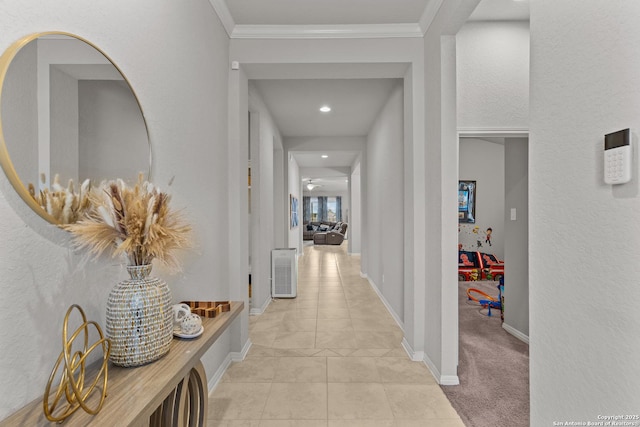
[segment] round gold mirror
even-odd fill
[[[135,182],[141,172],[150,180],[151,152],[146,122],[137,98],[121,71],[99,48],[79,37],[65,32],[47,32],[27,36],[10,46],[0,58],[0,163],[12,185],[23,200],[41,217],[54,224],[74,222],[78,217],[77,213],[70,213],[71,199],[87,189],[88,185],[117,178]]]

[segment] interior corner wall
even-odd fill
[[[349,180],[349,192],[350,208],[347,219],[348,225],[348,249],[350,254],[361,254],[361,208],[362,204],[361,195],[361,174],[360,161],[357,161]]]
[[[456,35],[457,65],[457,110],[458,128],[478,130],[487,129],[527,129],[529,124],[528,120],[529,110],[529,26],[527,21],[472,21],[466,23]]]
[[[288,247],[290,226],[289,221],[289,201],[290,195],[288,185],[288,174],[289,170],[287,166],[288,160],[282,147],[277,145],[277,141],[274,136],[273,145],[274,145],[273,156],[273,170],[274,174],[273,179],[273,196],[274,210],[273,214],[274,220],[274,248],[281,248]]]
[[[288,162],[288,194],[297,198],[298,218],[298,225],[294,227],[290,226],[291,216],[290,208],[287,215],[285,215],[288,219],[289,224],[288,229],[288,248],[297,248],[297,252],[300,256],[303,250],[302,243],[303,211],[303,198],[301,186],[300,168],[295,159],[292,155]],[[292,203],[288,199],[287,204]]]
[[[79,147],[81,168],[78,175],[72,176],[77,183],[79,176],[83,179],[90,178],[95,182],[99,182],[110,177],[114,173],[128,183],[133,184],[137,181],[139,173],[144,173],[145,177],[148,175],[149,163],[148,149],[149,145],[144,119],[134,95],[125,81],[117,80],[77,80],[79,119],[79,134],[77,138]],[[52,165],[56,164],[52,153]],[[121,153],[128,153],[124,157]],[[64,145],[69,144],[65,140]]]
[[[405,258],[417,260],[404,266],[409,274],[405,274],[405,302],[412,305],[404,320],[406,341],[414,358],[422,361],[426,328],[440,328],[440,324],[425,321],[425,305],[429,305],[429,310],[442,314],[441,299],[434,295],[426,295],[426,281],[431,279],[433,272],[426,269],[427,246],[425,212],[427,196],[427,182],[424,178],[428,170],[425,144],[427,133],[426,122],[431,122],[432,111],[426,111],[426,82],[434,77],[425,70],[425,55],[429,56],[430,50],[425,48],[425,38],[388,38],[383,39],[305,39],[268,40],[232,39],[230,48],[233,60],[248,67],[254,64],[270,64],[284,66],[291,64],[340,64],[347,67],[351,64],[371,64],[373,71],[378,64],[395,63],[408,65],[404,76],[405,90],[411,90],[411,96],[407,97],[405,129],[409,135],[404,139],[405,159],[411,162],[402,172],[404,176],[404,208],[412,211],[402,218],[408,236],[416,235],[415,239],[406,240]],[[368,212],[366,208],[368,195],[366,152],[365,145],[361,170],[361,201],[362,205],[361,226],[361,265],[363,275],[375,261],[369,259]],[[468,6],[464,14],[467,18],[479,0],[447,0],[440,9],[456,8],[461,2]],[[453,275],[457,270],[455,247],[457,235],[455,228],[451,229],[451,269]],[[456,222],[455,186],[452,193],[452,214]],[[433,39],[438,38],[442,30],[440,26],[433,32]],[[443,347],[438,340],[433,351],[439,353]],[[439,103],[439,96],[429,102],[429,108]],[[457,156],[455,162],[453,179],[457,181]],[[457,327],[451,334],[457,346]],[[453,307],[457,307],[457,299],[446,302]],[[455,350],[451,356],[447,355],[451,360],[458,360]],[[430,160],[438,164],[439,160],[434,158]],[[437,228],[440,224],[434,221],[433,225]],[[439,130],[441,125],[433,123]],[[440,200],[437,194],[434,200]]]
[[[366,156],[367,168],[367,205],[368,222],[367,226],[369,266],[365,273],[378,289],[392,310],[396,319],[404,319],[404,280],[403,276],[404,258],[404,224],[402,220],[404,216],[403,143],[404,122],[403,117],[403,85],[397,85],[392,91],[388,100],[375,121],[368,135]]]
[[[40,181],[38,161],[33,163],[33,159],[38,159],[38,113],[37,54],[37,44],[27,44],[14,59],[5,76],[2,88],[0,111],[2,115],[2,130],[6,145],[11,154],[13,164],[16,172],[23,182],[33,183],[36,189]],[[11,143],[15,139],[17,144]]]
[[[251,232],[252,240],[250,249],[251,255],[252,291],[251,308],[253,313],[260,314],[269,303],[271,296],[271,251],[276,248],[275,221],[284,220],[284,209],[280,209],[283,215],[276,218],[275,175],[275,166],[274,157],[275,149],[282,146],[280,134],[272,119],[268,110],[260,96],[249,82],[249,104],[251,127],[251,139],[250,144],[252,169],[251,216],[252,225]],[[284,192],[285,184],[282,180],[280,192]]]
[[[459,223],[459,231],[458,240],[465,250],[477,250],[488,253],[493,253],[500,259],[504,259],[505,253],[504,209],[505,203],[504,189],[505,185],[505,145],[476,138],[460,138],[459,155],[459,179],[476,181],[476,199],[475,214],[476,222],[472,224]],[[488,227],[492,229],[491,238],[487,241],[486,236]]]
[[[119,2],[100,1],[89,3],[73,1],[44,2],[37,0],[23,0],[18,2],[2,2],[0,6],[0,52],[26,35],[54,28],[76,34],[94,43],[112,57],[131,83],[139,99],[147,121],[153,153],[153,181],[172,194],[172,206],[183,210],[194,231],[194,249],[175,254],[183,261],[183,273],[173,275],[156,263],[153,274],[166,280],[176,301],[187,299],[223,300],[229,298],[228,243],[230,236],[224,226],[230,214],[226,203],[228,187],[227,136],[229,39],[208,1],[200,0],[184,3],[167,0],[144,0],[128,3],[124,9]],[[0,300],[0,378],[0,419],[42,395],[43,387],[59,354],[61,330],[66,309],[73,303],[81,305],[89,318],[104,326],[106,303],[110,289],[127,275],[119,260],[104,258],[88,263],[84,253],[71,250],[67,233],[47,223],[24,204],[9,182],[4,172],[0,172],[0,286],[2,293]],[[210,378],[230,352],[228,343],[222,339],[207,354],[204,366]],[[140,37],[141,33],[152,33],[154,37]]]
[[[50,89],[49,109],[50,115],[49,162],[48,173],[55,172],[59,177],[61,185],[66,186],[71,178],[77,185],[81,184],[80,177],[84,180],[88,178],[99,183],[102,179],[97,179],[86,169],[82,170],[78,169],[92,163],[100,163],[95,157],[89,159],[84,155],[85,147],[79,142],[83,132],[79,125],[86,112],[82,101],[88,101],[84,97],[77,79],[63,72],[55,67],[50,67]],[[146,151],[148,165],[148,147],[146,131],[143,125]],[[53,183],[55,177],[48,176],[49,182]],[[114,152],[121,153],[119,149]]]
[[[531,118],[529,147],[530,343],[531,426],[551,425],[556,421],[599,421],[602,416],[636,414],[640,405],[638,389],[640,342],[640,287],[637,280],[640,255],[640,183],[638,165],[638,146],[640,122],[640,58],[638,54],[640,1],[603,2],[598,0],[531,1]],[[604,134],[626,128],[631,128],[634,147],[633,179],[628,184],[606,185],[603,178]]]
[[[229,300],[244,301],[246,309],[240,314],[239,319],[229,330],[230,336],[231,351],[239,353],[243,352],[249,343],[249,333],[248,329],[250,305],[248,287],[250,271],[250,256],[249,247],[251,223],[249,208],[250,184],[248,180],[249,142],[248,87],[248,79],[244,70],[240,68],[229,72],[228,92],[229,96],[229,154],[228,158],[229,170],[228,194],[229,230],[229,283],[230,289]]]
[[[504,327],[518,332],[522,338],[529,336],[529,273],[528,204],[528,138],[506,138],[504,148],[505,165],[504,180],[504,210],[502,214],[504,225],[505,274],[504,305]],[[515,210],[515,219],[511,215],[511,210]]]
[[[457,372],[458,356],[458,304],[457,273],[457,229],[458,139],[456,117],[456,33],[477,5],[477,0],[444,1],[424,36],[424,77],[425,109],[424,113],[425,141],[424,159],[425,165],[425,196],[427,201],[424,212],[415,212],[425,220],[425,253],[416,255],[416,265],[423,265],[428,273],[425,277],[424,295],[420,295],[424,300],[425,311],[424,320],[424,361],[441,385],[459,385]]]

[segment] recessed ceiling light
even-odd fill
[[[321,107],[320,106],[320,111],[324,113],[330,112],[331,110],[331,108],[329,106],[325,105]]]
[[[329,157],[328,155],[324,154],[320,156],[325,159]]]

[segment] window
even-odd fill
[[[328,197],[324,196],[318,196],[316,197],[304,196],[304,216],[306,221],[317,222],[324,221],[337,222],[342,220],[341,207],[341,196],[332,196]]]
[[[327,220],[333,222],[337,222],[337,204],[336,197],[327,197]]]
[[[317,222],[319,221],[318,208],[318,198],[316,197],[311,197],[311,221],[313,222]]]

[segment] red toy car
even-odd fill
[[[478,251],[459,251],[459,260],[458,275],[459,281],[494,280],[499,281],[504,275],[504,262],[498,259],[492,254],[482,253]]]

